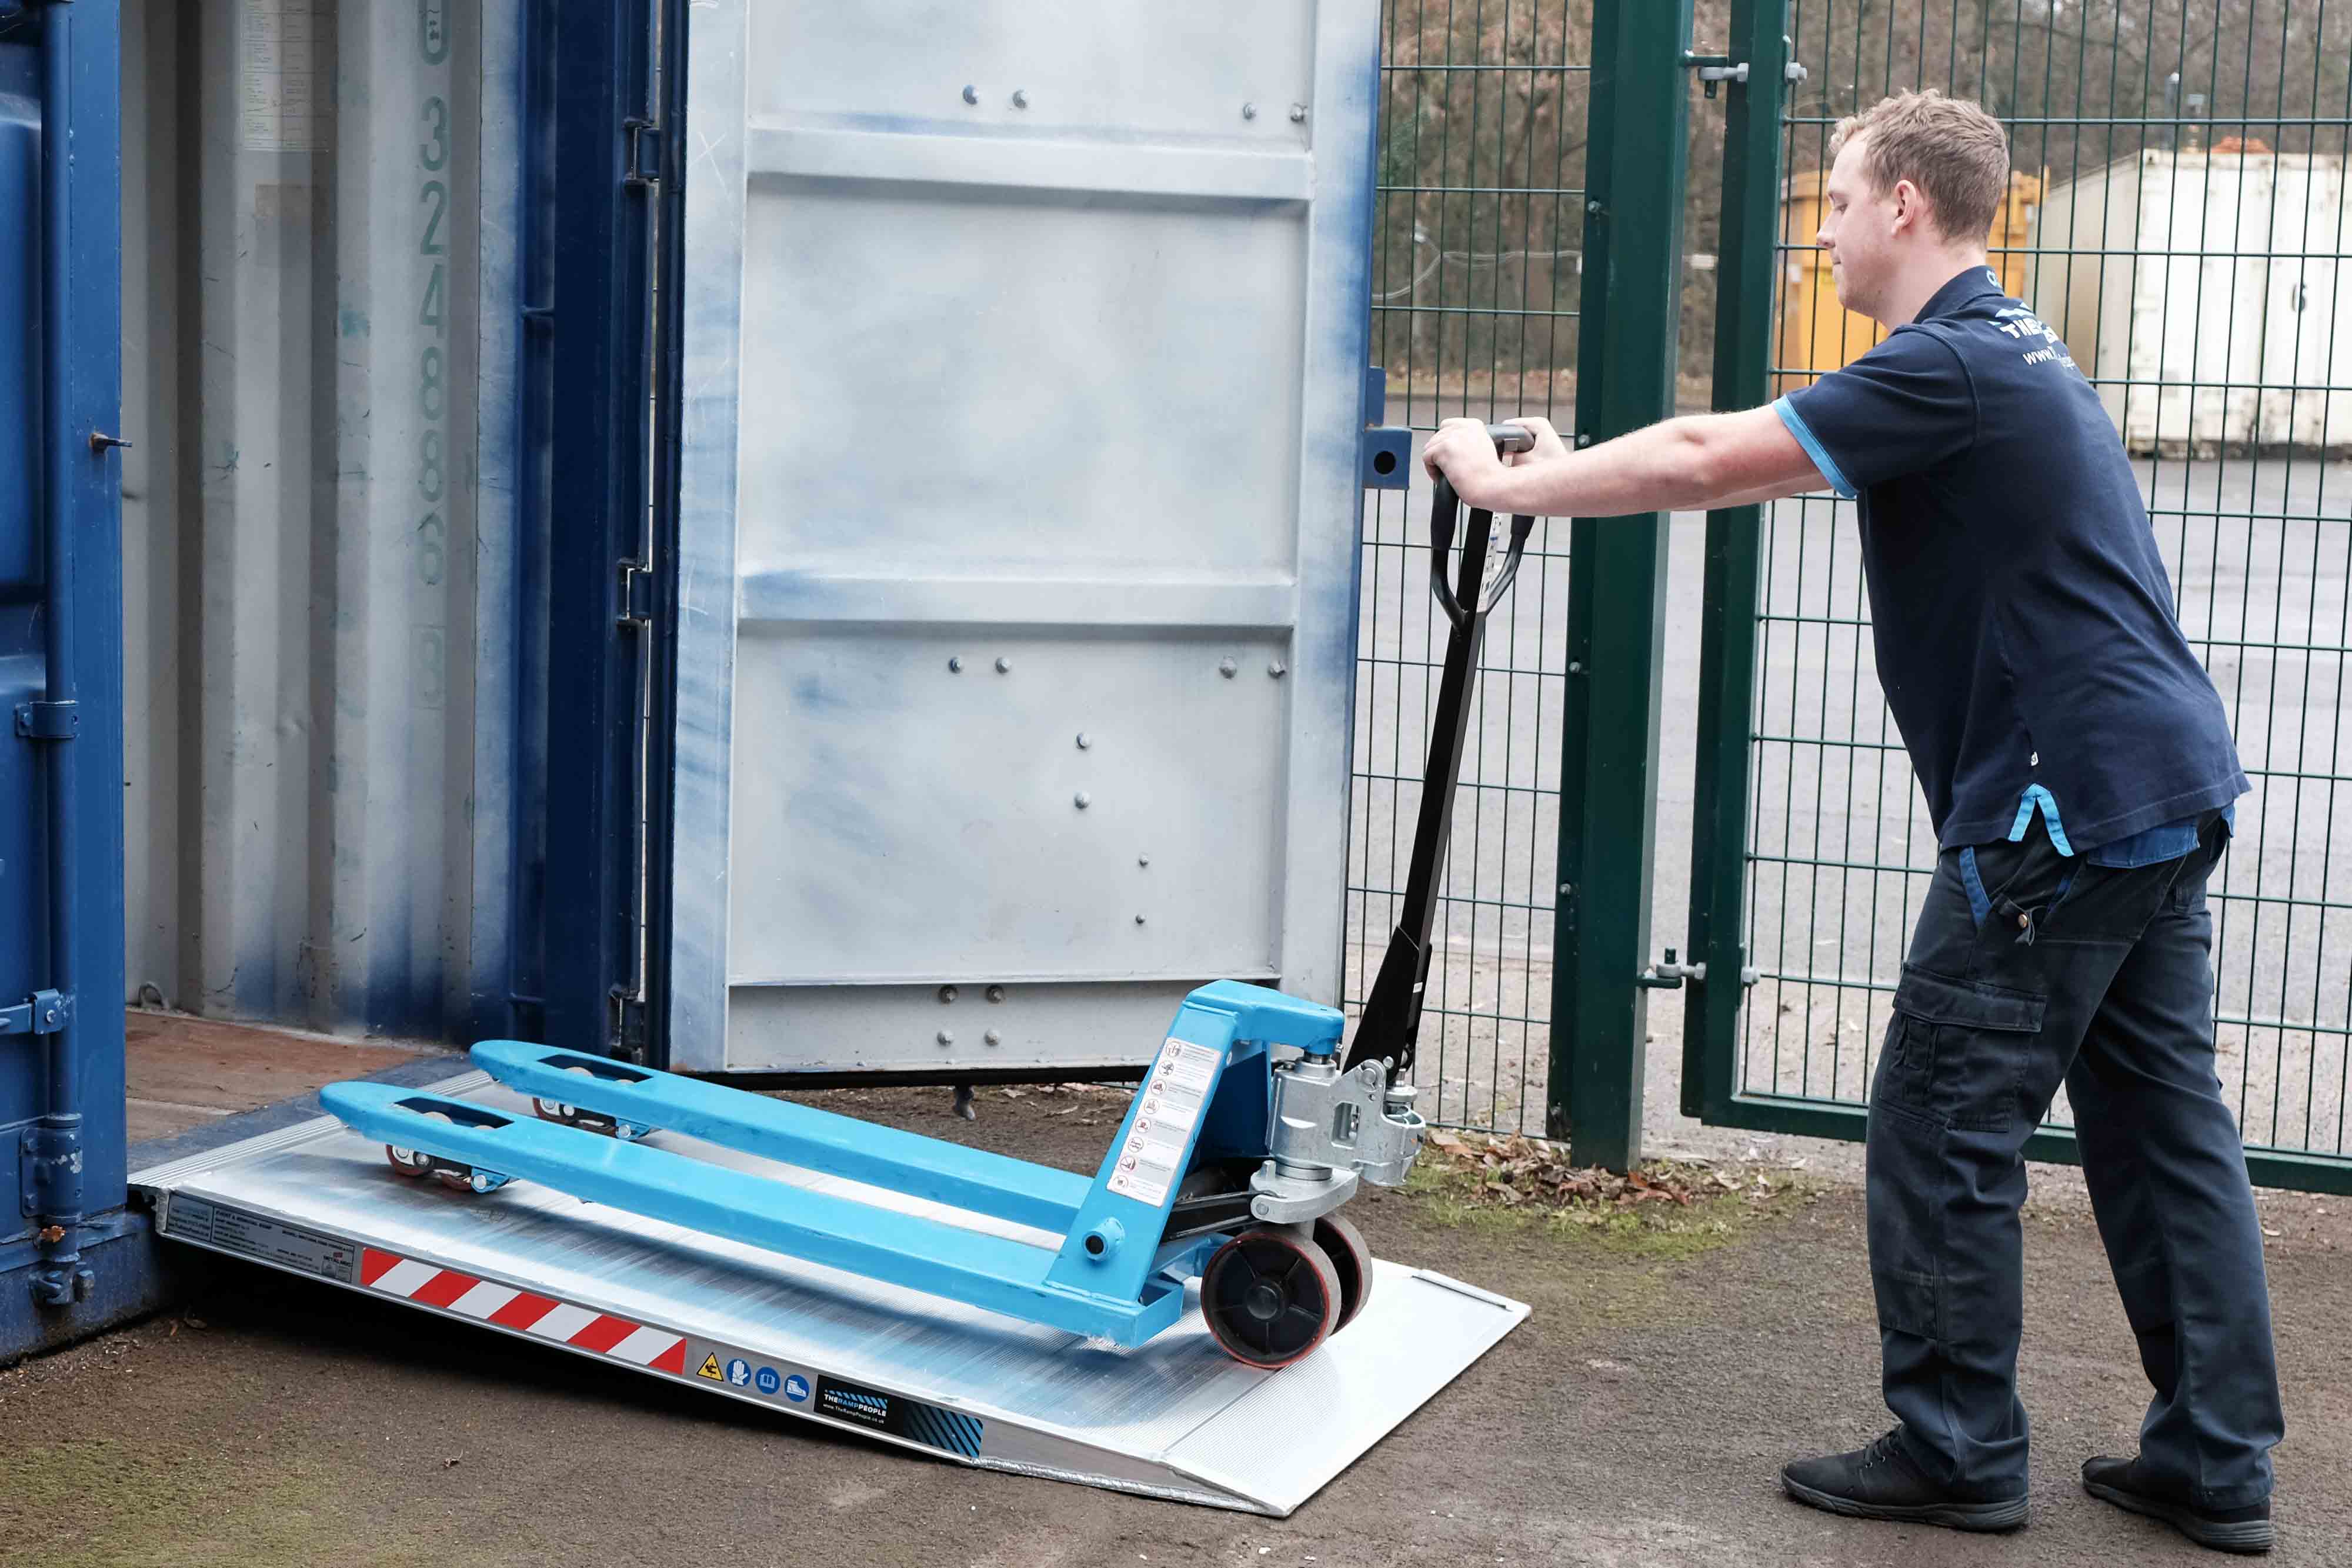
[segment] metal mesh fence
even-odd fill
[[[1572,405],[1591,0],[1496,0],[1487,4],[1391,0],[1384,15],[1382,137],[1375,221],[1372,344],[1388,375],[1389,419],[1426,432],[1445,416],[1544,412],[1566,426]],[[1565,527],[1534,537],[1516,587],[1491,618],[1471,721],[1419,1049],[1425,1112],[1439,1123],[1540,1132],[1550,984],[1568,587]],[[1365,504],[1345,986],[1351,1008],[1367,996],[1402,892],[1447,626],[1432,609],[1426,552],[1429,492],[1415,463],[1412,490],[1372,492]]]
[[[1811,253],[1819,175],[1835,120],[1894,89],[1931,86],[1980,100],[2011,129],[2012,207],[1995,226],[1994,262],[2096,384],[2133,459],[2173,583],[2178,616],[2227,703],[2254,795],[2241,802],[2236,842],[2214,884],[2221,1069],[2250,1149],[2345,1156],[2352,1016],[2352,849],[2336,854],[2339,798],[2352,780],[2342,688],[2352,631],[2352,218],[2345,185],[2352,136],[2352,5],[2289,0],[1793,0],[1791,37],[1812,74],[1787,108],[1775,371],[1783,388],[1847,362],[1874,341],[1871,324],[1842,312]],[[1747,926],[1761,980],[1750,994],[1738,1047],[1741,1090],[1862,1102],[1908,934],[1934,857],[1934,836],[1876,682],[1850,506],[1809,498],[1770,508],[1764,529]]]

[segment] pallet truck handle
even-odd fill
[[[1444,657],[1402,907],[1346,1059],[1349,1071],[1370,1059],[1386,1062],[1397,1081],[1408,1080],[1414,1066],[1439,879],[1442,876],[1486,616],[1512,584],[1535,519],[1514,515],[1505,562],[1490,584],[1485,583],[1492,511],[1473,508],[1462,551],[1460,596],[1448,583],[1446,570],[1461,502],[1453,484],[1439,475],[1432,517],[1432,579],[1435,595],[1453,625]],[[1498,451],[1522,452],[1533,448],[1534,436],[1522,426],[1488,426]]]
[[[1434,481],[1430,529],[1432,546],[1431,569],[1433,595],[1454,626],[1463,626],[1473,615],[1489,612],[1508,589],[1518,569],[1535,520],[1530,516],[1514,515],[1507,555],[1492,584],[1486,586],[1475,611],[1465,608],[1448,579],[1447,570],[1461,502],[1452,482],[1441,471]],[[1526,427],[1512,424],[1488,426],[1487,432],[1498,453],[1521,453],[1532,449],[1535,436]],[[1485,509],[1471,509],[1470,528],[1475,531],[1491,527],[1492,512]],[[1477,595],[1480,585],[1465,581],[1462,595]]]

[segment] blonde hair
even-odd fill
[[[1899,180],[1909,179],[1928,198],[1936,227],[1945,239],[1980,238],[1987,235],[2005,196],[2011,170],[2009,143],[2003,127],[1975,101],[1949,98],[1932,89],[1892,96],[1838,122],[1829,145],[1832,159],[1856,135],[1869,135],[1864,163],[1878,191],[1889,191]]]

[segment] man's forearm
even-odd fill
[[[1676,418],[1646,427],[1601,445],[1542,462],[1524,463],[1504,470],[1494,481],[1491,496],[1465,496],[1466,501],[1496,512],[1545,516],[1577,515],[1591,517],[1700,508],[1709,503],[1706,447],[1696,418]]]

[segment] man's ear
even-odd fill
[[[1924,220],[1926,209],[1925,194],[1909,179],[1898,179],[1891,194],[1895,230],[1898,233],[1918,225]]]

